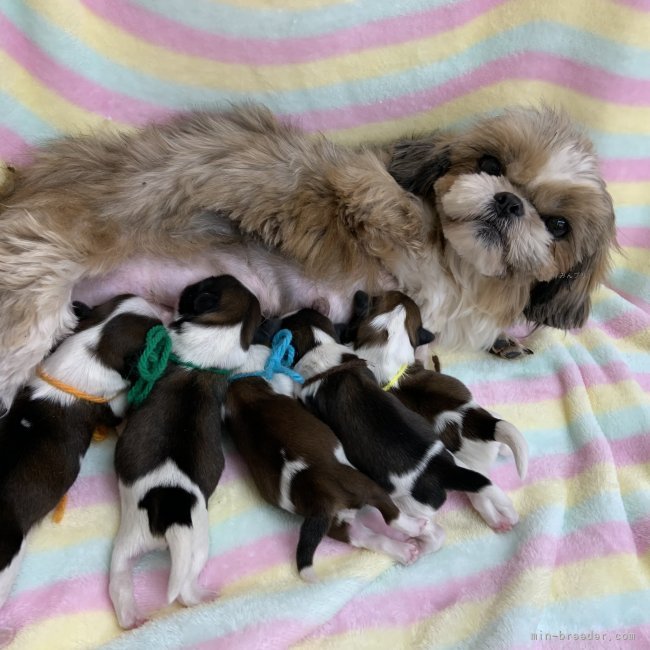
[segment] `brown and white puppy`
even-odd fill
[[[296,369],[306,380],[299,392],[300,399],[333,430],[340,441],[346,456],[353,465],[384,488],[402,511],[413,516],[432,520],[436,511],[445,501],[447,489],[477,493],[492,506],[500,518],[498,529],[510,528],[518,519],[506,495],[486,477],[472,470],[458,466],[426,420],[405,406],[394,396],[379,386],[365,361],[337,342],[334,327],[329,320],[314,310],[304,309],[282,320],[281,326],[291,330],[296,351]],[[435,530],[424,551],[437,550],[444,537]]]
[[[135,602],[131,572],[133,562],[145,552],[168,546],[172,557],[167,596],[170,603],[177,599],[186,606],[200,602],[207,594],[196,582],[207,560],[209,549],[209,528],[207,502],[217,485],[224,467],[224,459],[221,445],[221,409],[227,388],[226,375],[215,370],[236,368],[244,362],[259,316],[257,300],[232,276],[210,277],[188,287],[182,293],[179,305],[180,318],[169,326],[173,352],[179,360],[170,364],[142,404],[129,412],[127,424],[116,445],[115,461],[121,504],[121,520],[111,559],[109,591],[119,623],[125,629],[143,622]]]
[[[121,296],[93,309],[79,303],[74,307],[79,320],[74,334],[63,340],[21,390],[8,413],[0,419],[0,607],[4,604],[19,570],[29,531],[54,508],[72,485],[79,473],[81,461],[90,444],[93,431],[99,425],[113,426],[119,422],[125,411],[129,361],[144,343],[147,330],[159,322],[156,312],[144,299],[132,296]]]
[[[441,344],[469,347],[490,347],[502,329],[521,319],[562,328],[581,326],[589,313],[589,293],[603,277],[614,238],[613,206],[600,177],[591,143],[564,116],[550,110],[516,109],[461,132],[437,133],[380,150],[352,151],[275,120],[264,108],[244,107],[225,112],[195,112],[132,133],[63,138],[34,153],[32,164],[19,170],[17,185],[0,216],[0,401],[8,405],[18,387],[59,336],[72,329],[71,296],[96,302],[126,290],[173,308],[183,287],[209,274],[232,273],[257,295],[266,314],[281,314],[312,303],[316,295],[328,298],[335,322],[348,319],[351,297],[358,288],[374,293],[394,287],[406,291],[420,305],[427,328],[438,333]],[[501,354],[509,355],[518,350],[501,344]]]
[[[357,292],[354,299],[353,318],[341,333],[342,342],[351,342],[354,353],[365,359],[380,385],[393,394],[406,406],[420,414],[433,425],[433,430],[453,456],[464,465],[487,476],[499,450],[500,444],[504,444],[512,450],[520,477],[525,478],[528,462],[528,447],[525,438],[514,425],[493,415],[475,402],[470,391],[460,380],[437,371],[427,370],[415,357],[415,350],[420,345],[427,342],[431,335],[423,329],[419,310],[414,302],[402,292],[390,291],[371,298],[364,292]],[[468,493],[470,500],[489,525],[495,528],[503,526],[503,520],[479,494]]]
[[[225,422],[238,450],[246,461],[257,488],[268,502],[305,518],[301,528],[296,557],[298,571],[303,579],[314,580],[313,555],[325,534],[356,547],[365,548],[385,553],[399,562],[407,564],[418,558],[419,548],[414,538],[427,536],[431,525],[427,519],[417,519],[401,513],[388,494],[373,481],[352,467],[346,458],[341,444],[331,429],[308,411],[293,396],[294,391],[293,380],[282,374],[275,374],[270,382],[260,376],[236,378],[230,384],[226,399]],[[250,347],[247,363],[236,372],[253,373],[262,371],[270,350],[261,344]]]

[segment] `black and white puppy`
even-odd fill
[[[487,476],[499,450],[500,444],[504,444],[512,450],[520,477],[525,478],[528,462],[528,445],[523,435],[514,425],[493,415],[475,402],[469,389],[459,380],[451,376],[427,369],[414,357],[417,346],[430,342],[433,335],[423,328],[420,311],[414,301],[400,291],[390,291],[371,298],[360,290],[354,297],[353,318],[341,332],[342,342],[351,342],[355,353],[366,360],[380,385],[398,397],[401,402],[424,417],[431,423],[436,434],[458,462]],[[468,493],[471,502],[489,525],[497,529],[506,529],[517,522],[512,517],[515,508],[500,511],[495,509],[491,501],[478,493]]]
[[[244,362],[260,316],[257,301],[232,275],[208,278],[186,288],[182,293],[179,305],[180,316],[170,327],[172,351],[180,362],[170,363],[143,403],[129,413],[127,424],[117,443],[115,460],[121,503],[121,523],[112,554],[109,591],[120,626],[128,629],[142,622],[134,597],[131,571],[133,561],[146,552],[168,546],[172,557],[167,596],[170,603],[177,599],[184,605],[196,604],[208,594],[197,585],[197,579],[207,560],[209,549],[209,527],[207,503],[221,476],[225,464],[221,444],[221,411],[227,387],[226,375],[218,371],[236,368]]]
[[[386,491],[369,478],[351,466],[337,437],[327,425],[313,415],[293,397],[295,382],[284,374],[275,374],[270,382],[260,376],[237,379],[230,384],[226,400],[225,421],[237,448],[247,463],[256,486],[265,500],[288,511],[306,517],[301,527],[296,559],[298,571],[303,579],[314,580],[313,555],[325,534],[356,547],[365,548],[385,553],[401,563],[407,564],[418,558],[419,547],[414,538],[427,536],[432,524],[427,519],[410,517],[399,510]],[[248,373],[262,370],[269,354],[268,347],[253,344],[246,364],[238,371]]]
[[[413,516],[433,519],[436,511],[445,501],[447,489],[481,494],[498,511],[512,509],[508,497],[486,477],[474,471],[457,465],[453,457],[437,436],[432,435],[432,427],[423,417],[404,406],[396,397],[380,387],[365,362],[336,340],[336,332],[331,322],[316,310],[304,309],[282,320],[281,325],[293,333],[297,361],[295,369],[307,379],[300,390],[300,397],[337,435],[350,462],[386,490],[401,510]],[[439,549],[444,537],[440,527],[434,527],[430,541],[422,548],[425,552]],[[509,518],[517,518],[514,512]]]
[[[17,575],[26,546],[26,537],[31,528],[52,510],[72,485],[79,473],[81,460],[89,447],[94,429],[100,425],[113,426],[119,422],[125,411],[129,361],[143,344],[147,330],[159,322],[156,311],[142,298],[127,295],[118,297],[92,309],[81,303],[75,303],[75,312],[79,321],[74,333],[59,344],[37,369],[27,384],[22,388],[8,413],[0,419],[0,607],[4,604]]]

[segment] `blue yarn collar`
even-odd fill
[[[286,329],[280,329],[273,338],[271,349],[263,370],[245,373],[239,373],[233,374],[228,377],[229,382],[252,377],[260,377],[270,382],[275,374],[282,374],[286,375],[295,382],[300,384],[304,383],[304,378],[290,367],[294,364],[295,348],[291,345],[292,335],[290,331]]]

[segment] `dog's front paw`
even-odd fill
[[[503,335],[497,338],[490,350],[490,353],[506,359],[513,359],[525,356],[532,355],[533,351],[529,348],[525,347],[516,339]]]
[[[485,487],[475,494],[467,493],[472,504],[489,526],[499,532],[507,532],[518,522],[519,517],[510,498],[500,488],[492,484]]]

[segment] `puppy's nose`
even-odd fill
[[[520,198],[514,194],[509,192],[499,192],[494,195],[494,198],[496,209],[498,216],[506,218],[511,217],[521,217],[524,213],[524,207]]]

